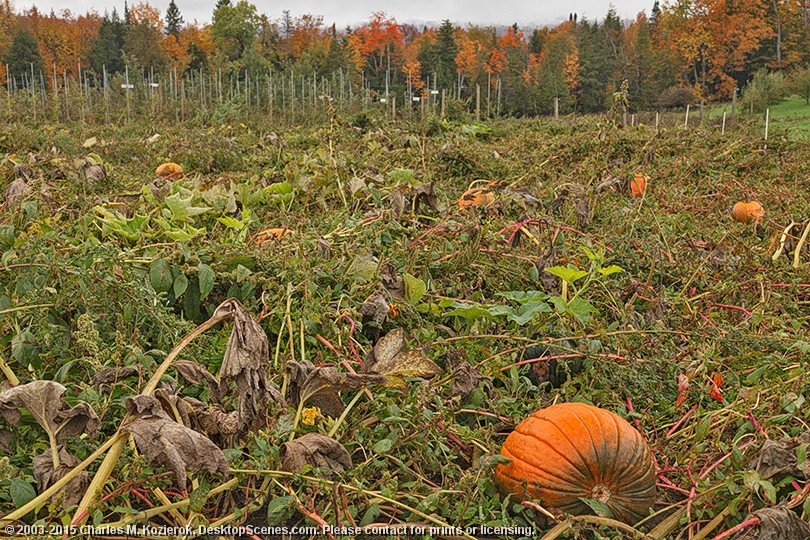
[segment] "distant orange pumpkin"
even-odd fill
[[[462,194],[458,202],[458,205],[461,209],[473,206],[489,206],[495,202],[495,196],[493,192],[486,188],[471,188]]]
[[[759,222],[764,216],[764,209],[760,203],[756,201],[751,201],[747,203],[739,202],[734,205],[731,212],[732,218],[736,221],[744,223]]]
[[[174,177],[183,174],[183,170],[182,166],[171,162],[167,162],[169,163],[164,163],[157,167],[155,171],[155,175],[162,177]]]
[[[633,196],[637,197],[641,197],[645,194],[647,185],[649,178],[648,176],[640,172],[636,172],[633,179],[630,184],[630,191]]]
[[[286,228],[269,228],[259,232],[254,241],[254,245],[260,246],[271,240],[283,238],[281,237],[292,235],[293,231]]]

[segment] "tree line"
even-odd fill
[[[496,103],[500,114],[523,115],[548,114],[557,106],[561,112],[597,112],[609,109],[620,91],[633,110],[674,107],[696,102],[729,99],[758,73],[807,70],[810,54],[810,0],[675,0],[661,5],[658,1],[631,21],[621,21],[612,6],[601,20],[589,20],[574,13],[559,25],[524,30],[516,23],[508,28],[468,25],[463,27],[446,20],[436,28],[402,24],[381,12],[373,13],[365,24],[341,29],[325,24],[322,16],[309,14],[293,17],[288,10],[275,17],[262,13],[248,0],[217,0],[210,23],[186,22],[173,0],[164,14],[146,2],[123,6],[123,12],[72,14],[68,9],[45,15],[35,7],[16,13],[8,0],[0,1],[0,56],[5,64],[0,80],[8,89],[57,87],[69,78],[97,85],[119,74],[171,74],[183,84],[185,74],[217,74],[218,80],[255,81],[269,73],[295,73],[304,79],[340,76],[341,83],[375,98],[399,95],[410,101],[443,92],[462,101],[483,93],[487,104]]]

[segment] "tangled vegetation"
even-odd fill
[[[810,147],[773,131],[765,145],[759,128],[664,130],[642,125],[621,129],[602,119],[496,121],[486,125],[442,120],[393,124],[366,113],[317,127],[217,126],[7,126],[0,131],[4,198],[0,218],[0,352],[5,380],[0,399],[0,512],[10,524],[42,525],[300,526],[428,533],[418,527],[459,527],[458,535],[475,536],[536,536],[550,538],[725,538],[767,526],[766,511],[780,506],[806,525],[810,513],[807,452],[810,339],[810,249],[799,241],[810,216]],[[640,430],[652,449],[658,477],[658,499],[651,515],[631,528],[604,515],[566,519],[497,494],[492,472],[507,432],[536,409],[566,400],[587,402],[614,411]],[[765,214],[749,223],[733,221],[729,208],[740,202],[759,201]],[[787,455],[785,467],[764,466],[768,443]],[[60,494],[35,497],[63,477],[71,480]],[[166,161],[182,165],[162,177],[154,169]],[[646,189],[629,191],[635,173],[644,174]],[[149,446],[159,433],[168,447]]]

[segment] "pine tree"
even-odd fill
[[[123,72],[125,67],[122,55],[122,48],[125,40],[126,26],[114,8],[111,16],[105,15],[100,26],[97,38],[90,53],[90,62],[93,70],[100,75],[105,71],[109,74]]]
[[[435,73],[436,80],[430,85],[443,88],[452,88],[456,78],[457,67],[455,61],[458,51],[458,46],[455,41],[454,28],[450,20],[444,20],[437,31],[435,43],[426,46],[420,53],[418,58],[424,68],[432,78]]]
[[[661,13],[660,2],[656,0],[652,8],[650,17],[649,22],[651,26],[656,26]]]
[[[128,6],[127,1],[125,0],[124,5],[124,23],[126,27],[130,27],[132,22],[131,17],[131,15]]]
[[[217,0],[216,4],[214,9],[215,11],[222,7],[228,7],[232,6],[230,0]]]
[[[167,33],[176,37],[179,37],[179,31],[184,22],[184,20],[174,0],[170,0],[166,13],[165,20],[167,31]]]
[[[18,78],[18,84],[27,86],[27,81],[30,81],[32,69],[36,77],[43,69],[43,60],[39,50],[37,40],[33,33],[26,29],[20,28],[17,32],[11,45],[4,58],[4,62],[8,64],[10,75],[14,77]]]

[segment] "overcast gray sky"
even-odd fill
[[[348,25],[356,26],[368,20],[370,14],[375,11],[383,11],[396,18],[398,22],[438,22],[446,18],[457,24],[471,23],[499,25],[517,23],[521,26],[530,26],[552,24],[567,18],[569,13],[575,12],[592,20],[603,18],[610,4],[610,0],[571,0],[554,2],[525,0],[404,0],[389,2],[377,0],[297,0],[293,1],[269,0],[253,0],[258,9],[272,19],[280,18],[283,9],[289,9],[293,17],[308,13],[323,15],[325,24],[336,23],[340,29]],[[35,4],[41,12],[49,13],[52,8],[58,12],[66,7],[75,13],[83,13],[89,10],[95,10],[101,14],[107,9],[117,8],[120,14],[123,10],[123,0],[13,0],[13,4],[19,11]],[[185,20],[189,22],[196,19],[200,22],[209,22],[215,1],[175,0]],[[616,12],[623,19],[631,19],[640,11],[644,10],[649,14],[654,0],[629,0],[615,3]],[[169,0],[151,0],[150,4],[165,12]],[[130,5],[139,0],[129,0]]]

